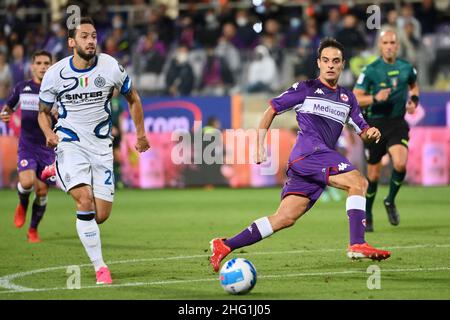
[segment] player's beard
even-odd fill
[[[75,49],[76,50],[78,55],[84,60],[86,61],[90,61],[91,59],[95,57],[96,53],[96,49],[91,53],[84,52],[82,48],[78,46],[76,46]]]

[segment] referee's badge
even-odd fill
[[[391,77],[391,83],[393,88],[395,89],[397,87],[398,83],[398,77]]]

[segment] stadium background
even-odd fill
[[[219,129],[255,128],[270,98],[279,94],[295,82],[316,76],[315,53],[321,37],[334,36],[345,45],[347,65],[339,84],[352,87],[362,68],[377,56],[376,41],[378,30],[367,30],[366,21],[370,14],[366,12],[368,6],[375,3],[381,7],[381,25],[391,24],[400,34],[401,47],[400,56],[413,63],[418,71],[418,81],[421,88],[421,104],[415,115],[406,117],[412,128],[407,180],[410,184],[429,185],[448,185],[450,179],[450,1],[340,1],[265,1],[261,0],[245,1],[82,1],[6,0],[0,4],[0,104],[4,102],[14,84],[29,77],[29,57],[34,50],[43,48],[53,53],[54,62],[70,54],[66,44],[66,8],[72,4],[79,5],[82,13],[93,17],[98,31],[98,51],[112,55],[124,65],[142,96],[146,126],[153,148],[148,152],[140,155],[133,150],[134,135],[124,100],[116,100],[126,108],[120,116],[122,133],[121,154],[122,180],[125,186],[147,188],[223,185],[234,187],[281,185],[284,179],[284,165],[295,138],[296,124],[292,111],[277,118],[272,128],[280,128],[279,169],[275,176],[263,176],[257,165],[174,165],[169,156],[175,142],[171,140],[171,132],[177,129],[194,130],[194,120],[201,120],[204,127],[213,119],[219,120]],[[0,122],[0,187],[15,188],[17,180],[16,169],[17,138],[20,128],[20,111],[8,126]],[[364,171],[364,159],[361,141],[346,131],[342,140],[351,161]],[[383,180],[388,179],[390,161],[386,158]],[[247,145],[246,155],[252,154]]]

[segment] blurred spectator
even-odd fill
[[[134,28],[138,29],[140,34],[146,33],[147,28],[148,26],[148,22],[147,20],[150,14],[152,9],[147,5],[145,0],[133,0],[133,9],[134,9],[129,17]],[[154,25],[149,27],[154,28]]]
[[[114,57],[118,57],[119,55],[119,49],[115,39],[115,38],[111,35],[107,37],[103,44],[103,47],[102,52],[106,54],[110,55]]]
[[[268,49],[264,46],[260,45],[255,48],[255,56],[254,60],[250,62],[248,73],[247,88],[247,92],[251,93],[260,92],[272,92],[274,84],[277,83],[277,69],[276,64],[274,60],[270,55]]]
[[[113,56],[119,61],[122,65],[127,66],[131,63],[131,56],[130,58],[131,50],[130,45],[133,40],[132,34],[128,30],[125,23],[124,19],[120,14],[116,13],[113,17],[111,22],[112,28],[104,35],[104,39],[101,48],[104,52]]]
[[[348,62],[357,52],[359,48],[367,46],[364,38],[358,28],[358,21],[356,17],[352,14],[348,14],[344,16],[343,23],[343,28],[338,32],[336,36],[336,40],[340,42],[344,46],[345,50],[345,58]]]
[[[349,66],[355,80],[356,79],[357,79],[361,72],[364,67],[373,62],[377,59],[378,55],[374,53],[370,50],[370,48],[361,47],[357,54],[349,60]]]
[[[237,27],[236,37],[233,41],[236,47],[240,49],[248,49],[252,48],[256,45],[258,37],[257,33],[253,29],[248,12],[247,10],[242,9],[237,11],[235,19]]]
[[[26,32],[27,26],[19,17],[17,11],[17,5],[11,3],[7,8],[5,16],[1,17],[0,18],[2,28],[0,28],[1,32],[3,32],[8,39],[8,44],[11,49],[13,44],[19,42],[18,34],[22,34]],[[13,34],[15,34],[16,39],[13,39]]]
[[[317,50],[320,44],[321,39],[318,31],[317,24],[316,20],[313,18],[308,18],[305,22],[304,31],[305,35],[309,38],[311,49],[313,52],[317,52]]]
[[[201,22],[201,25],[198,30],[198,36],[199,40],[203,47],[207,47],[216,44],[217,40],[220,36],[221,32],[221,28],[220,23],[213,9],[210,9],[206,11]]]
[[[161,4],[156,7],[154,5],[148,13],[148,28],[152,30],[157,30],[159,40],[163,42],[168,49],[175,38],[175,26],[174,22],[167,14],[167,5]]]
[[[418,38],[416,38],[414,31],[415,29],[414,24],[410,21],[409,21],[405,23],[404,28],[404,32],[407,40],[411,43],[412,47],[416,50],[419,48],[420,44],[420,39]],[[414,63],[412,60],[411,63]]]
[[[8,54],[8,45],[6,37],[0,32],[0,53]]]
[[[284,59],[284,52],[283,50],[285,46],[284,39],[279,30],[279,23],[274,19],[268,19],[265,23],[265,31],[261,41],[261,44],[268,48],[270,54],[275,61],[279,69],[281,70]]]
[[[19,12],[21,8],[22,9],[34,9],[36,10],[40,9],[44,9],[48,8],[44,0],[20,0],[17,5]],[[42,16],[39,14],[27,14],[24,19],[26,23],[33,24],[37,25],[38,24],[42,22]]]
[[[233,76],[225,60],[216,54],[214,46],[209,46],[206,50],[206,61],[203,70],[201,85],[201,93],[204,95],[208,95],[219,96],[224,95],[228,93],[228,89],[233,85]]]
[[[218,45],[216,49],[217,54],[223,58],[224,58],[229,68],[232,73],[237,75],[241,70],[241,60],[240,55],[238,50],[232,42],[232,40],[236,34],[236,28],[233,23],[224,23],[222,31],[222,36],[219,40]]]
[[[211,188],[215,185],[226,185],[227,181],[223,175],[221,170],[222,166],[221,161],[212,161],[215,159],[220,160],[224,160],[224,154],[222,136],[220,131],[222,128],[220,120],[214,116],[209,118],[208,118],[206,126],[202,130],[203,137],[202,154],[206,154],[207,157],[211,157],[210,161],[203,161],[202,164],[198,165],[198,175],[202,177],[202,184],[207,188]],[[211,145],[215,146],[212,150]]]
[[[161,73],[165,62],[166,49],[164,43],[158,40],[158,36],[156,32],[150,31],[139,39],[136,51],[139,54],[137,58],[138,62],[137,67],[140,71],[158,74]]]
[[[12,82],[12,77],[11,72],[6,60],[6,54],[0,51],[0,99],[6,99],[8,96],[9,92]]]
[[[299,38],[297,51],[296,52],[294,68],[294,76],[297,81],[315,78],[317,77],[317,69],[315,53],[312,48],[311,40],[307,34],[302,33]]]
[[[328,19],[323,23],[321,31],[322,35],[322,36],[336,38],[338,32],[341,30],[342,26],[340,19],[340,14],[338,8],[331,8],[328,13]]]
[[[69,55],[69,49],[67,43],[67,36],[65,27],[59,22],[54,21],[51,25],[51,34],[45,44],[44,49],[52,54],[53,60],[55,62],[60,60],[65,57]]]
[[[193,89],[195,79],[192,67],[188,61],[189,55],[189,49],[186,45],[182,44],[177,48],[176,56],[172,60],[168,71],[166,77],[166,82],[167,94],[172,96],[176,96],[183,95],[183,96],[190,95]]]
[[[421,38],[421,26],[419,22],[414,16],[414,9],[411,3],[404,3],[401,10],[401,16],[398,17],[397,21],[397,25],[399,29],[404,29],[405,25],[408,23],[412,23],[413,25],[413,32],[414,36],[417,40]]]
[[[12,60],[10,63],[10,69],[11,71],[13,84],[17,84],[17,83],[25,80],[26,79],[29,68],[24,55],[24,48],[22,44],[15,44],[12,49]]]
[[[436,25],[438,21],[438,12],[436,8],[433,0],[422,0],[422,4],[419,8],[416,15],[421,25],[423,36],[436,32]]]
[[[298,35],[300,34],[302,26],[302,21],[299,13],[294,13],[289,19],[289,24],[285,32],[284,32],[286,36],[286,47],[289,48],[295,48],[297,45],[298,39]]]
[[[195,37],[194,39],[195,32],[192,17],[188,16],[183,16],[185,17],[180,17],[180,18],[177,22],[177,37],[178,45],[184,45],[188,47],[189,48],[194,48],[195,46]]]

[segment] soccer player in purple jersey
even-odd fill
[[[276,98],[272,99],[259,124],[258,142],[255,161],[259,164],[265,161],[264,137],[275,116],[291,109],[295,109],[300,129],[297,140],[289,159],[287,173],[287,180],[282,190],[280,207],[273,215],[258,219],[240,233],[230,238],[216,238],[211,241],[211,264],[215,272],[219,271],[221,261],[233,250],[256,243],[280,230],[291,226],[314,205],[327,185],[348,191],[346,207],[350,228],[350,242],[347,252],[348,257],[354,259],[367,258],[379,260],[387,259],[391,252],[374,248],[365,242],[365,193],[367,186],[367,181],[345,157],[335,150],[336,143],[345,124],[350,125],[365,142],[378,142],[382,135],[376,127],[369,127],[361,115],[359,106],[352,91],[336,85],[344,67],[343,46],[334,39],[328,38],[320,43],[317,62],[320,72],[320,78],[297,83]]]
[[[54,162],[55,156],[53,149],[46,147],[46,139],[38,124],[39,102],[39,91],[42,80],[46,71],[51,65],[52,58],[50,53],[40,50],[33,53],[31,63],[32,79],[18,83],[15,87],[11,95],[2,109],[0,117],[2,121],[9,122],[12,114],[20,105],[21,111],[21,132],[19,140],[18,155],[18,173],[19,179],[18,186],[19,203],[16,208],[14,218],[14,223],[18,229],[24,225],[31,192],[35,190],[35,198],[32,207],[32,214],[31,221],[27,236],[29,242],[41,242],[37,230],[37,229],[46,209],[47,197],[50,181],[41,181],[39,178],[44,167]]]

